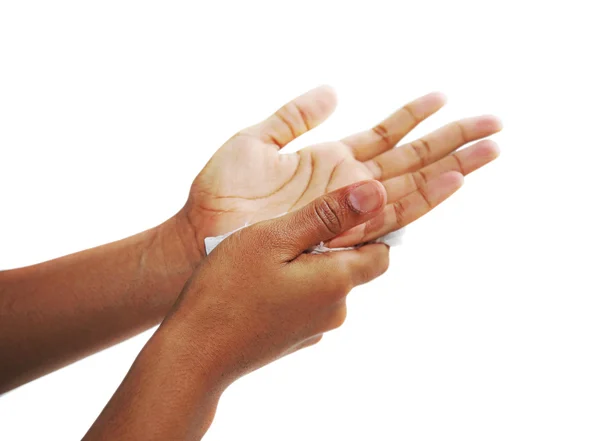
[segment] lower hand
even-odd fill
[[[179,339],[189,343],[192,350],[198,348],[198,363],[207,367],[215,381],[229,383],[242,375],[295,350],[317,343],[324,333],[340,326],[346,317],[346,296],[353,287],[371,280],[385,272],[388,266],[388,247],[383,244],[369,244],[358,249],[315,255],[303,252],[320,241],[327,241],[352,228],[377,217],[384,211],[387,202],[385,189],[380,182],[372,180],[354,184],[332,192],[287,215],[255,224],[231,235],[212,252],[199,267],[183,292],[174,311],[165,321],[164,326],[179,329]],[[449,182],[462,179],[460,174],[452,172],[441,177]]]

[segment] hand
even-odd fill
[[[386,194],[382,184],[375,180],[356,183],[330,193],[287,215],[255,224],[232,234],[204,260],[188,283],[173,312],[164,322],[162,332],[178,328],[175,340],[199,353],[191,364],[210,365],[211,377],[228,383],[242,375],[293,351],[317,343],[323,333],[342,325],[346,314],[345,297],[353,287],[369,281],[382,274],[388,268],[388,247],[383,244],[370,244],[355,250],[333,252],[319,255],[302,253],[311,246],[332,238],[379,215],[386,205]],[[451,172],[449,178],[461,177],[458,173]]]
[[[456,178],[440,178],[445,172],[456,171],[466,175],[496,158],[498,154],[496,144],[489,140],[481,141],[457,152],[465,144],[488,136],[500,130],[501,124],[494,116],[481,116],[453,122],[417,140],[395,148],[396,144],[421,122],[441,108],[445,100],[441,94],[435,93],[424,96],[408,104],[373,128],[338,141],[314,145],[293,153],[283,154],[279,150],[299,136],[323,122],[334,110],[336,101],[333,91],[327,87],[319,87],[293,100],[264,121],[237,133],[217,151],[193,183],[188,201],[183,211],[190,222],[197,238],[200,250],[204,252],[203,237],[215,236],[231,231],[245,224],[267,219],[299,208],[325,193],[361,180],[376,179],[382,182],[387,192],[388,204],[379,216],[332,241],[329,246],[348,246],[367,241],[402,227],[426,213],[456,190],[462,181]]]
[[[237,378],[291,352],[318,342],[322,334],[341,325],[346,315],[345,297],[354,286],[371,280],[384,272],[388,265],[388,247],[383,244],[371,244],[358,249],[316,255],[304,253],[310,246],[333,237],[380,214],[387,200],[383,184],[372,180],[357,183],[330,193],[287,215],[255,224],[230,235],[196,269],[172,310],[140,353],[121,385],[85,437],[86,440],[123,439],[200,439],[211,425],[221,393]]]

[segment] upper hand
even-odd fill
[[[494,116],[480,116],[453,122],[415,141],[396,147],[399,142],[422,121],[440,109],[445,101],[443,95],[435,93],[424,96],[406,105],[373,128],[337,141],[314,145],[292,153],[281,153],[280,149],[297,137],[320,124],[334,111],[336,100],[333,91],[327,87],[318,87],[293,100],[264,121],[238,132],[220,148],[193,182],[188,202],[183,210],[193,227],[202,252],[204,253],[203,238],[223,234],[247,224],[274,217],[301,207],[325,193],[364,179],[376,179],[382,182],[387,193],[388,204],[378,216],[331,241],[330,246],[341,247],[368,241],[405,226],[430,210],[457,190],[463,182],[459,175],[446,173],[454,170],[465,175],[497,158],[497,146],[490,140],[481,141],[459,151],[455,151],[467,143],[486,137],[500,130],[500,122]]]

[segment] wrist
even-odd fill
[[[144,265],[154,265],[162,274],[164,289],[171,291],[175,290],[178,295],[185,282],[191,275],[204,256],[199,251],[195,237],[195,232],[183,214],[177,213],[176,215],[149,231],[145,253],[140,263]]]
[[[140,439],[200,439],[210,427],[223,389],[206,374],[205,365],[197,362],[197,358],[191,355],[191,348],[175,327],[161,325],[144,347],[136,359],[122,384],[85,437],[84,440],[95,440],[131,438]]]
[[[199,261],[206,256],[205,243],[204,245],[205,234],[202,230],[203,225],[202,218],[198,221],[198,216],[190,200],[188,200],[184,206],[174,217],[177,218],[179,223],[181,224],[181,228],[185,230],[185,237],[189,246],[194,248],[192,252],[197,256]]]
[[[204,393],[218,398],[223,392],[235,379],[227,362],[226,349],[219,341],[218,334],[218,324],[211,317],[199,318],[185,307],[180,308],[178,303],[165,319],[153,337],[159,339],[166,350],[173,354],[179,354],[178,364],[190,375],[194,383]]]

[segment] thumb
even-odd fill
[[[271,221],[276,223],[275,228],[278,233],[278,242],[285,245],[285,248],[295,253],[294,257],[322,241],[327,241],[353,227],[361,224],[374,217],[381,212],[386,203],[386,192],[382,184],[375,180],[369,180],[356,183],[339,189],[318,198],[300,209]]]

